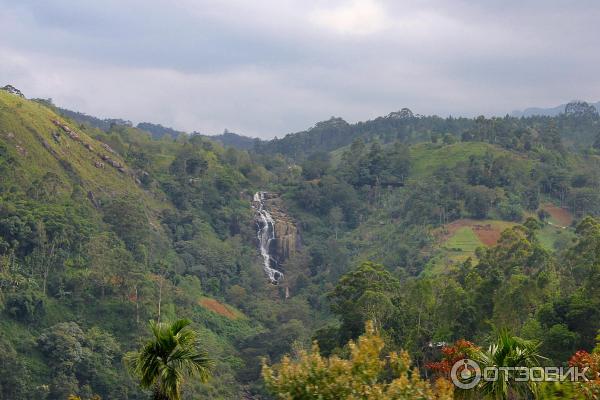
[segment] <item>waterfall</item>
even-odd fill
[[[259,242],[260,252],[263,259],[263,268],[268,277],[270,282],[277,285],[284,277],[283,273],[273,267],[276,263],[272,256],[270,254],[270,244],[275,238],[275,230],[274,221],[270,213],[265,208],[264,202],[265,198],[265,192],[259,192],[255,193],[253,201],[253,207],[256,211],[257,217],[257,237]]]

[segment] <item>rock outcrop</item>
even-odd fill
[[[72,138],[74,140],[79,142],[80,138],[78,134],[65,124],[64,124],[57,120],[52,120],[53,124],[60,128]]]
[[[294,221],[286,212],[281,198],[279,194],[270,192],[264,192],[264,207],[268,210],[272,217],[274,222],[274,229],[275,237],[270,244],[270,255],[274,258],[278,265],[280,265],[299,249],[300,243],[300,237],[298,229]]]
[[[114,154],[117,154],[116,151],[111,148],[108,144],[104,143],[102,143],[101,146],[107,151]]]

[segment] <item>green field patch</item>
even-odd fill
[[[483,245],[471,227],[462,227],[457,230],[443,245],[444,248],[451,251],[464,252],[468,252],[473,253],[475,249]]]
[[[543,247],[549,251],[553,251],[559,249],[568,244],[570,245],[572,240],[576,237],[572,229],[566,229],[548,224],[546,224],[543,228],[537,231],[537,237]]]

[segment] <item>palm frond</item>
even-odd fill
[[[167,398],[171,400],[181,400],[181,387],[185,376],[196,377],[202,382],[206,381],[210,376],[214,367],[214,361],[210,359],[207,353],[199,348],[195,331],[186,328],[192,323],[187,318],[169,323],[160,323],[150,320],[149,325],[154,339],[148,341],[139,352],[130,353],[124,358],[130,372],[139,378],[141,387],[154,389],[156,396]]]

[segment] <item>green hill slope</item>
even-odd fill
[[[123,159],[100,142],[90,137],[75,126],[71,126],[63,119],[41,104],[25,100],[4,92],[0,92],[0,138],[17,168],[12,168],[14,180],[22,184],[29,184],[49,173],[55,173],[62,182],[70,184],[72,190],[72,185],[77,184],[86,189],[109,193],[116,191],[122,193],[129,191],[137,192],[131,172],[126,169]],[[105,161],[106,158],[113,160],[115,166]],[[119,166],[123,166],[123,172],[119,171]]]
[[[272,291],[263,277],[252,239],[255,235],[249,201],[240,194],[252,185],[240,169],[253,178],[267,172],[250,166],[247,154],[227,150],[203,138],[153,140],[147,133],[131,127],[117,126],[107,132],[78,124],[55,113],[52,107],[0,91],[0,313],[0,349],[11,357],[6,362],[14,368],[9,387],[0,385],[3,394],[14,400],[29,398],[66,399],[71,393],[90,399],[94,393],[104,398],[146,398],[124,370],[122,356],[147,335],[146,320],[156,319],[159,308],[163,320],[185,317],[192,319],[210,353],[218,360],[216,378],[208,385],[192,385],[187,393],[202,393],[211,398],[239,398],[241,386],[234,377],[243,361],[233,344],[264,331],[260,318],[251,313],[247,318],[232,319],[207,309],[201,301],[211,298],[226,310],[236,310],[225,301],[239,301],[239,297],[227,296],[226,289],[237,283],[247,287],[256,285],[252,298],[270,298]],[[59,355],[62,342],[83,352]]]

